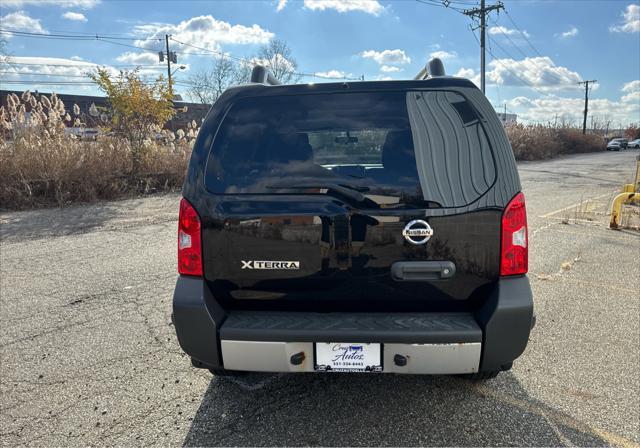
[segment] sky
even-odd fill
[[[412,79],[431,57],[441,57],[448,75],[468,77],[479,85],[480,52],[478,22],[462,12],[478,5],[476,0],[330,0],[144,1],[74,0],[1,0],[0,5],[0,38],[5,42],[4,51],[10,55],[10,64],[1,66],[0,81],[3,89],[86,94],[100,94],[84,75],[98,63],[114,71],[138,66],[145,77],[166,74],[166,63],[159,63],[157,52],[164,49],[166,33],[171,35],[171,51],[176,51],[180,68],[173,77],[185,84],[193,74],[210,69],[217,57],[250,58],[272,37],[286,41],[303,76],[300,82],[322,82],[363,77],[367,80]],[[526,123],[564,121],[581,124],[585,89],[582,80],[598,80],[589,87],[589,111],[597,125],[610,121],[612,126],[640,123],[640,3],[627,0],[503,0],[504,10],[489,13],[487,27],[487,96],[498,110],[518,114],[518,120]],[[177,85],[178,93],[185,94],[186,85]],[[487,0],[487,5],[495,4],[498,0]]]

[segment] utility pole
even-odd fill
[[[464,14],[473,18],[480,18],[480,41],[481,51],[480,55],[481,69],[480,67],[481,75],[481,91],[485,94],[485,42],[486,20],[486,15],[492,11],[498,11],[504,8],[503,2],[498,1],[495,5],[485,6],[485,0],[481,0],[479,8],[468,9],[463,11]]]
[[[584,84],[585,86],[585,103],[584,110],[583,123],[583,127],[582,134],[586,134],[587,115],[588,113],[588,98],[589,86],[590,82],[592,84],[597,82],[597,80],[587,80],[582,82],[578,82],[578,86]]]
[[[171,75],[171,55],[169,47],[169,36],[167,33],[165,36],[166,47],[167,63],[167,69],[169,88],[169,92],[172,99],[173,97],[173,91]]]

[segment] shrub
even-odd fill
[[[594,134],[582,134],[580,129],[565,127],[556,127],[537,125],[510,124],[506,126],[506,131],[512,146],[516,160],[539,160],[552,158],[560,155],[601,151],[604,147],[602,137]]]
[[[134,161],[132,144],[128,139],[116,136],[101,136],[95,141],[84,141],[65,131],[65,123],[71,120],[62,103],[55,95],[36,97],[25,91],[21,98],[13,94],[8,95],[7,108],[0,108],[0,123],[4,136],[0,144],[0,209],[14,209],[48,205],[63,205],[71,202],[118,198],[124,195],[166,189],[179,188],[182,184],[192,145],[198,130],[195,123],[190,124],[188,129],[175,134],[169,131],[163,131],[165,143],[160,143],[155,139],[146,138],[142,143],[145,150],[139,153],[139,167],[134,172],[133,165]]]

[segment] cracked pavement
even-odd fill
[[[632,178],[637,151],[572,156],[552,161],[519,163],[528,210],[530,231],[530,271],[538,321],[527,350],[510,371],[480,385],[454,377],[371,375],[256,374],[219,379],[192,367],[178,346],[170,319],[172,294],[176,275],[175,247],[178,195],[164,195],[82,206],[0,214],[0,441],[3,446],[108,445],[428,445],[639,446],[640,434],[640,232],[607,230],[606,204],[625,180]]]

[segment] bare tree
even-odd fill
[[[236,84],[245,84],[250,82],[251,74],[252,70],[254,66],[254,63],[250,61],[243,61],[235,64],[235,73],[234,78]]]
[[[273,38],[260,49],[254,61],[265,65],[273,75],[283,83],[290,83],[299,81],[300,77],[296,72],[297,68],[297,61],[293,58],[291,49],[285,41]]]
[[[222,56],[215,60],[212,70],[195,73],[188,78],[190,86],[187,90],[187,94],[191,100],[206,104],[213,104],[226,89],[233,85],[249,83],[253,67],[257,64],[264,65],[278,79],[283,83],[297,82],[301,77],[296,73],[297,63],[292,56],[292,52],[287,43],[277,39],[272,39],[260,49],[257,55],[248,60],[237,63],[228,57]]]
[[[221,56],[216,60],[212,69],[208,71],[198,72],[189,77],[189,82],[191,85],[187,91],[187,95],[193,100],[205,104],[213,104],[224,91],[229,87],[237,83],[237,73],[238,67],[227,57]]]

